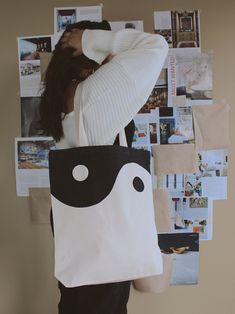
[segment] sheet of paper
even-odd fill
[[[154,29],[155,33],[159,34],[165,37],[166,41],[168,42],[169,48],[173,48],[175,49],[182,50],[182,48],[190,50],[194,49],[200,49],[200,15],[198,10],[193,10],[189,11],[154,11]]]
[[[177,233],[182,233],[189,232],[198,233],[200,240],[212,240],[212,230],[213,226],[212,222],[213,212],[213,199],[206,197],[196,197],[184,198],[180,197],[178,198],[171,198],[170,202],[171,204],[171,228],[172,232]]]
[[[212,55],[204,53],[198,53],[196,54],[170,55],[168,59],[168,106],[173,106],[172,96],[174,100],[176,96],[186,96],[186,106],[201,104],[207,105],[208,104],[212,104],[212,60]]]
[[[163,233],[158,235],[159,246],[162,252],[166,254],[173,254],[173,269],[170,283],[173,285],[193,285],[198,283],[199,275],[199,233]]]
[[[155,189],[153,192],[153,196],[155,212],[155,222],[157,227],[157,231],[161,233],[162,232],[170,232],[171,230],[170,208],[169,195],[169,193],[167,189]]]
[[[188,172],[193,172],[197,170],[197,153],[194,144],[190,144],[186,145],[182,144],[175,144],[177,145],[171,144],[173,145],[159,145],[152,147],[153,151],[155,167],[155,175],[168,174],[174,174]]]
[[[41,223],[50,223],[50,219],[51,201],[50,188],[42,188],[36,187],[38,188],[29,188],[29,194],[30,212],[31,222],[36,224]]]
[[[126,21],[109,21],[109,22],[111,26],[112,31],[117,31],[128,28],[135,29],[140,31],[144,31],[144,24],[142,20],[130,20]]]
[[[29,138],[15,138],[15,160],[16,182],[16,188],[18,196],[29,196],[29,188],[34,187],[49,187],[48,157],[49,150],[55,148],[55,144],[52,138],[39,137]]]
[[[227,104],[214,104],[210,106],[201,105],[192,107],[193,117],[195,132],[195,142],[197,149],[202,150],[217,149],[221,149],[228,148],[230,143],[229,134],[229,120],[230,106]]]
[[[202,179],[201,177],[202,193],[202,194],[206,195],[209,197],[211,197],[215,200],[226,200],[227,198],[227,177],[212,177],[214,178],[203,177]]]
[[[44,52],[51,53],[54,48],[53,37],[52,35],[39,35],[41,36],[19,37],[18,40],[18,60],[19,66],[20,88],[20,93],[21,97],[37,97],[41,95],[43,91],[43,87],[42,80],[41,70],[40,53]]]
[[[149,113],[142,114],[138,114],[134,117],[135,127],[135,131],[133,139],[132,146],[136,148],[142,148],[150,150],[150,146],[154,144],[158,144],[159,142],[159,114],[158,110],[153,110]]]
[[[100,22],[102,21],[102,3],[101,5],[91,6],[68,7],[58,7],[54,8],[54,39],[55,45],[68,25],[73,24],[80,21],[85,20],[95,21]]]
[[[160,144],[190,144],[194,143],[194,133],[193,128],[192,111],[191,107],[173,108],[168,107],[166,108],[159,108],[159,113],[160,119],[159,117],[160,129]]]

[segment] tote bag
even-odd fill
[[[124,130],[119,136],[120,146],[87,146],[88,142],[83,124],[82,113],[79,111],[78,142],[80,147],[49,151],[49,168],[51,195],[54,224],[55,259],[55,277],[67,287],[72,287],[95,284],[124,281],[158,274],[162,272],[162,261],[154,218],[154,211],[150,170],[150,155],[148,151],[134,149],[127,146]]]

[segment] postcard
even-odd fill
[[[19,37],[18,40],[18,56],[19,66],[20,88],[20,93],[21,97],[38,97],[42,95],[43,89],[43,85],[41,72],[40,53],[51,53],[53,49],[53,41],[51,35],[47,35],[43,36]]]
[[[150,151],[150,145],[157,144],[159,143],[159,115],[157,110],[151,110],[151,112],[149,113],[142,114],[138,114],[134,117],[135,127],[135,131],[132,144],[133,147],[144,146],[148,146]]]
[[[159,112],[160,118],[159,117],[160,131],[160,144],[194,144],[194,135],[193,126],[192,111],[191,107],[184,107],[182,108],[178,107],[174,108],[170,107],[164,108],[159,108]]]
[[[206,105],[208,104],[212,104],[213,100],[212,89],[213,89],[212,80],[212,55],[204,53],[199,53],[195,54],[175,55],[169,55],[168,62],[168,106],[173,106],[177,96],[186,96],[186,101],[185,105],[188,106],[200,104]]]
[[[48,137],[37,137],[33,138],[15,138],[15,160],[16,182],[16,188],[18,196],[29,196],[29,188],[40,187],[49,187],[48,155],[50,149],[55,149],[55,143],[53,139]]]
[[[212,226],[213,210],[213,199],[206,197],[193,197],[185,198],[179,197],[175,197],[170,199],[171,207],[171,228],[174,233],[191,232],[199,234],[199,240],[212,240],[212,232],[213,224]]]
[[[198,283],[199,277],[199,233],[159,233],[158,236],[158,241],[160,249],[163,254],[169,254],[173,255],[173,269],[171,278],[170,283],[172,285],[193,285]]]
[[[214,199],[227,199],[227,189],[228,155],[228,151],[225,149],[216,150],[198,151],[198,172],[191,174],[184,174],[185,196],[206,196],[210,197]]]
[[[166,41],[168,42],[169,48],[174,48],[174,50],[190,49],[199,49],[201,45],[200,42],[200,15],[198,10],[193,10],[189,11],[154,11],[154,29],[155,33],[159,34],[165,37]]]
[[[56,44],[65,30],[67,26],[83,20],[87,20],[101,22],[102,20],[102,5],[98,5],[96,6],[90,6],[68,7],[58,7],[54,8],[54,40],[55,44]]]

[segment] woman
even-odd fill
[[[115,138],[121,129],[125,128],[130,146],[134,132],[133,118],[146,101],[156,82],[161,70],[169,48],[162,36],[149,34],[130,29],[114,32],[110,31],[110,25],[105,21],[101,23],[83,21],[69,26],[56,46],[53,56],[47,70],[45,79],[46,83],[41,103],[41,120],[47,135],[52,135],[56,141],[59,149],[77,147],[76,127],[77,123],[74,112],[75,106],[82,115],[89,145],[108,145],[116,144]],[[123,314],[127,313],[126,305],[129,297],[130,281],[124,282],[68,288],[59,282],[61,297],[59,308],[59,314],[65,314],[81,313],[88,314]]]

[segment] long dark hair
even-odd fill
[[[62,112],[66,112],[66,92],[73,79],[80,82],[87,78],[82,75],[84,68],[92,71],[98,69],[98,64],[94,61],[90,59],[83,54],[79,56],[73,56],[74,48],[61,48],[61,38],[56,46],[46,72],[44,83],[44,91],[41,98],[40,107],[40,113],[41,123],[46,135],[51,136],[58,142],[63,136],[62,120],[63,118],[61,114]],[[96,29],[111,30],[109,23],[106,21],[100,22],[83,21],[69,25],[64,32],[70,31],[75,28],[83,30],[86,29]]]

